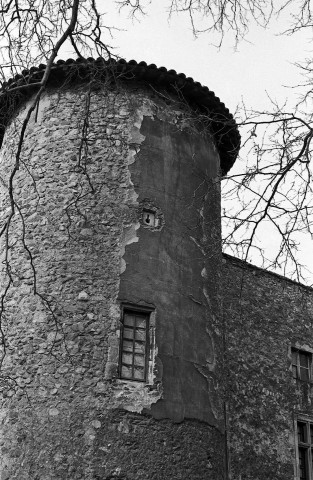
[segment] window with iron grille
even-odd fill
[[[143,381],[147,380],[149,341],[149,320],[150,312],[137,311],[132,309],[124,309],[123,314],[123,323],[121,331],[120,373],[120,378],[128,380]]]
[[[292,357],[292,368],[293,378],[307,382],[311,381],[312,353],[308,352],[294,348],[293,347],[291,351]]]
[[[297,480],[313,480],[313,422],[302,420],[298,420],[297,423],[297,442],[298,454],[297,458],[298,462],[297,469]]]

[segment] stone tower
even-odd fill
[[[1,259],[0,270],[2,357],[1,373],[0,478],[25,480],[106,479],[143,480],[154,479],[223,480],[226,472],[223,403],[223,387],[219,296],[221,248],[220,223],[220,174],[226,172],[234,162],[239,148],[239,135],[231,114],[214,94],[183,74],[132,61],[108,62],[90,59],[85,62],[60,60],[53,68],[48,86],[27,126],[19,166],[16,157],[21,127],[36,92],[34,85],[43,74],[44,66],[25,71],[6,85],[7,93],[1,100],[2,136],[0,182]]]

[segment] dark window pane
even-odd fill
[[[122,364],[125,364],[132,365],[133,361],[133,355],[131,353],[127,353],[123,352],[122,357]]]
[[[129,328],[124,328],[123,331],[123,337],[126,339],[132,339],[134,334],[134,330]]]
[[[304,381],[309,381],[309,370],[305,368],[300,367],[300,379]]]
[[[124,325],[130,326],[134,326],[135,322],[135,317],[132,315],[126,313],[124,316]]]
[[[292,350],[292,364],[297,365],[298,351],[296,350]]]
[[[122,365],[121,372],[121,376],[122,378],[131,379],[132,377],[132,368],[124,365]]]
[[[307,450],[303,448],[299,448],[299,466],[300,476],[300,480],[309,480],[307,472]]]
[[[145,329],[146,327],[146,319],[141,317],[136,317],[136,327],[137,327]]]
[[[306,424],[301,422],[298,422],[297,426],[298,430],[298,441],[304,443],[306,443]]]
[[[309,366],[309,355],[307,353],[299,352],[300,364],[301,368],[302,367],[308,368]]]
[[[136,340],[135,344],[135,348],[134,349],[135,353],[138,353],[145,354],[145,343],[143,342],[137,342]]]
[[[135,336],[136,340],[138,340],[145,341],[146,339],[146,331],[141,329],[136,329],[135,332]]]
[[[132,352],[133,350],[133,341],[131,340],[123,340],[122,350],[128,352]]]
[[[135,367],[134,372],[134,379],[139,380],[145,380],[145,374],[144,369],[139,367]]]
[[[142,355],[134,355],[134,363],[136,366],[140,366],[144,367],[145,365],[145,357]]]

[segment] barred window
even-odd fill
[[[297,430],[298,464],[298,471],[297,476],[298,480],[313,480],[313,422],[309,421],[299,420],[297,423]]]
[[[123,379],[139,381],[146,381],[147,379],[149,338],[149,320],[150,312],[145,312],[125,309],[123,313],[123,325],[121,331],[121,342],[120,365],[120,378]]]
[[[293,378],[307,382],[311,380],[312,353],[308,352],[294,348],[293,347],[291,351],[292,355],[292,368]]]

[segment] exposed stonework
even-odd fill
[[[110,478],[163,479],[166,471],[171,478],[222,480],[224,459],[222,407],[216,391],[219,363],[216,357],[219,341],[211,325],[212,312],[203,293],[204,281],[214,298],[218,287],[216,276],[220,258],[219,187],[216,181],[219,171],[219,156],[210,136],[196,127],[191,113],[168,95],[164,99],[143,85],[120,83],[113,88],[106,85],[92,89],[89,85],[47,90],[37,113],[28,125],[19,169],[14,179],[14,197],[16,212],[9,231],[9,250],[5,248],[5,238],[1,239],[2,262],[0,270],[4,309],[2,324],[7,348],[2,367],[1,440],[2,453],[0,463],[1,479],[45,480]],[[123,303],[153,306],[150,324],[150,346],[149,373],[147,383],[118,380],[121,307]],[[24,104],[7,129],[1,151],[0,224],[10,215],[10,201],[7,188],[14,158],[19,129],[27,108]],[[144,208],[151,208],[158,221],[154,228],[147,228],[142,221]],[[142,437],[137,451],[129,447],[129,432]],[[127,411],[148,415],[139,420],[129,419]],[[172,429],[183,434],[182,439],[172,439]],[[109,422],[120,408],[118,424]],[[180,428],[171,422],[191,419]],[[210,274],[209,282],[201,273],[204,267]],[[181,451],[174,462],[176,448]],[[133,470],[129,465],[130,461],[137,465]],[[189,455],[198,452],[197,460]],[[169,456],[164,459],[165,445]]]
[[[313,355],[313,290],[230,257],[221,255],[220,208],[220,166],[224,172],[232,165],[239,146],[239,136],[228,109],[207,89],[181,75],[144,64],[117,62],[108,75],[107,63],[102,60],[54,65],[49,86],[28,126],[23,145],[20,165],[13,179],[13,199],[8,192],[21,124],[32,98],[16,101],[16,115],[9,121],[3,117],[4,94],[0,99],[0,138],[7,124],[0,160],[0,230],[13,211],[9,231],[0,240],[0,432],[0,480],[246,480],[299,480],[295,426],[298,418],[313,420],[312,381],[301,381],[292,377],[291,348],[303,349]],[[123,374],[121,333],[123,312],[136,308],[138,312],[149,312],[145,333],[147,374],[140,380],[126,380]],[[41,66],[12,85],[33,81],[42,74]]]
[[[291,480],[298,479],[295,469],[295,430],[294,421],[300,413],[313,417],[313,392],[311,383],[298,382],[292,378],[291,363],[291,346],[313,345],[313,290],[225,255],[222,274],[225,295],[223,310],[224,314],[226,351],[225,356],[227,385],[231,478],[235,480]]]

